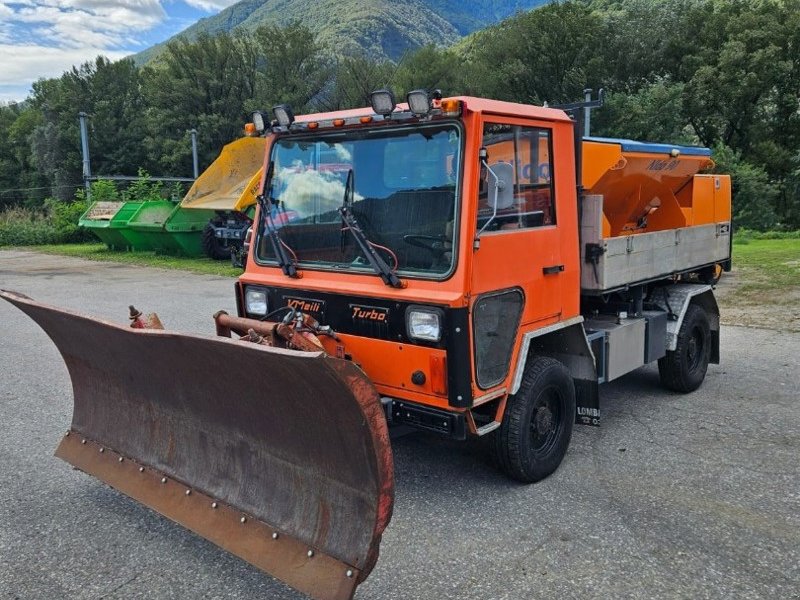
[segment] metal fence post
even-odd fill
[[[190,130],[191,136],[192,145],[193,167],[193,175],[196,180],[199,175],[198,155],[197,146],[197,130],[195,129]]]
[[[91,201],[91,170],[88,137],[87,121],[88,115],[84,112],[79,112],[79,118],[81,141],[81,148],[83,164],[83,178],[87,203]]]
[[[590,133],[591,108],[587,107],[584,112],[584,135],[588,137]],[[584,91],[584,98],[587,103],[591,102],[592,89],[587,87]]]

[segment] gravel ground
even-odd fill
[[[727,326],[721,331],[723,364],[711,366],[704,387],[690,395],[676,395],[660,390],[655,368],[643,368],[602,389],[603,427],[577,428],[563,465],[551,478],[530,487],[512,483],[494,471],[476,445],[453,443],[427,434],[414,434],[395,440],[396,500],[394,517],[384,537],[378,566],[356,595],[359,600],[395,598],[525,599],[532,598],[800,598],[800,393],[798,389],[800,334]],[[227,553],[52,457],[51,453],[71,420],[71,386],[59,354],[44,333],[12,306],[1,303],[0,366],[0,598],[261,598],[298,600],[303,597]],[[211,314],[221,308],[235,313],[231,279],[0,250],[0,287],[25,293],[41,301],[124,322],[128,304],[159,313],[168,329],[212,333]]]

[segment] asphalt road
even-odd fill
[[[692,395],[677,395],[660,390],[655,368],[643,368],[602,390],[603,425],[599,429],[577,428],[561,469],[545,481],[529,487],[510,482],[494,471],[477,446],[454,443],[422,433],[395,440],[396,498],[394,517],[384,536],[379,564],[357,593],[358,599],[699,598],[800,598],[800,334],[725,326],[722,332],[723,365],[711,366],[704,386]],[[240,598],[301,599],[299,595],[254,568],[51,456],[71,418],[71,389],[67,372],[54,346],[36,325],[13,307],[2,302],[0,318],[0,598]],[[211,315],[219,308],[234,312],[232,279],[0,250],[0,288],[22,292],[38,300],[125,322],[128,303],[159,314],[169,329],[212,333]]]

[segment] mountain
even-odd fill
[[[397,60],[408,50],[413,50],[428,44],[450,45],[469,33],[495,23],[520,11],[526,11],[547,3],[551,0],[262,0],[242,0],[211,17],[204,18],[175,36],[193,39],[204,32],[211,35],[232,31],[237,28],[254,29],[263,24],[285,25],[294,21],[300,22],[318,35],[318,39],[340,54],[348,54],[366,52],[372,56]],[[141,52],[133,57],[137,64],[145,64],[163,51],[166,41]]]

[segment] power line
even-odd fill
[[[66,184],[55,186],[30,187],[28,188],[12,188],[0,190],[0,194],[3,194],[11,192],[20,192],[35,191],[55,189],[60,189],[76,187],[79,187],[83,184],[79,183],[73,184]]]

